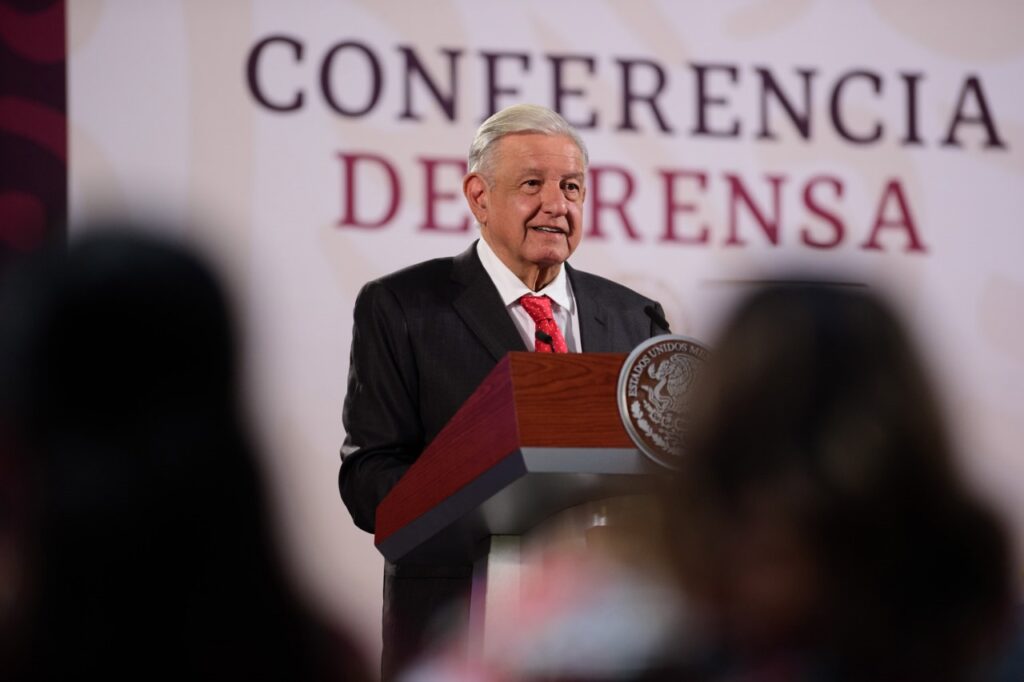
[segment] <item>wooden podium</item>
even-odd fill
[[[559,512],[588,502],[649,491],[661,469],[636,449],[623,427],[618,411],[617,382],[626,354],[554,354],[511,352],[497,365],[382,502],[377,510],[375,544],[388,561],[422,564],[474,563],[474,585],[471,597],[471,631],[480,646],[486,649],[487,614],[497,612],[493,607],[500,600],[506,606],[517,599],[520,555],[520,536]]]

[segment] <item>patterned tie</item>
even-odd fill
[[[568,348],[564,337],[553,317],[551,299],[547,296],[540,296],[524,295],[518,300],[536,324],[537,336],[535,343],[535,352],[560,353],[568,353]],[[541,339],[543,338],[550,339],[550,342]]]

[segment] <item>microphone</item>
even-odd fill
[[[644,307],[644,313],[649,317],[656,327],[660,327],[665,333],[672,333],[668,322],[659,311],[657,307],[650,304]]]
[[[553,338],[546,333],[538,329],[535,333],[536,340],[547,344],[553,347]]]

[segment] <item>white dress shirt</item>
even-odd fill
[[[528,349],[534,350],[536,339],[536,324],[518,300],[524,295],[548,296],[552,302],[553,317],[565,339],[569,352],[580,352],[579,315],[569,279],[566,274],[566,268],[562,266],[554,280],[541,290],[536,292],[529,289],[500,259],[484,239],[480,238],[477,243],[477,253],[485,270],[496,287],[502,301]]]

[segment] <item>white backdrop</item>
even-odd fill
[[[167,218],[222,265],[237,297],[246,335],[253,411],[265,441],[283,535],[295,575],[317,605],[345,620],[374,656],[379,649],[381,562],[369,536],[354,528],[337,494],[336,481],[353,299],[363,282],[408,264],[461,251],[475,236],[458,193],[463,157],[476,126],[492,109],[524,100],[556,107],[581,126],[600,185],[591,184],[589,203],[604,202],[573,262],[660,299],[676,331],[711,340],[723,306],[753,280],[794,266],[878,287],[894,294],[927,348],[972,474],[1024,529],[1024,286],[1024,184],[1023,5],[1013,2],[762,0],[687,2],[340,2],[72,0],[68,6],[71,215],[76,225],[101,212]],[[388,167],[400,186],[395,197]]]

